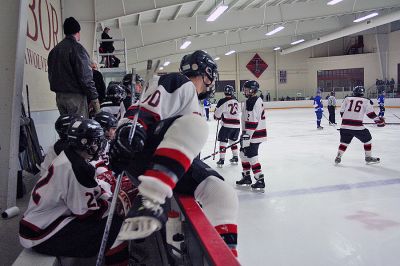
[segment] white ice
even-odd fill
[[[339,143],[339,132],[323,118],[324,130],[317,130],[313,109],[290,109],[288,110],[267,110],[267,119],[268,141],[260,145],[259,156],[266,183],[266,190],[264,194],[237,190],[240,204],[238,248],[241,265],[250,266],[290,266],[294,265],[309,266],[341,266],[350,265],[377,266],[396,266],[400,264],[400,125],[388,125],[382,129],[372,125],[367,126],[372,135],[372,155],[381,158],[381,164],[365,165],[363,144],[354,138],[343,156],[341,165],[335,166],[334,161]],[[215,168],[218,154],[215,160],[209,159],[207,163],[218,170],[232,187],[241,176],[241,165],[233,166],[226,163],[222,169]],[[203,157],[213,152],[217,121],[209,121],[210,130],[208,142],[202,153]],[[400,123],[400,109],[386,109],[386,122]],[[226,162],[231,158],[231,152],[227,151]],[[335,118],[341,122],[338,111]],[[373,121],[365,118],[369,122]]]

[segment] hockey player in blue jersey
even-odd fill
[[[384,105],[385,99],[385,91],[382,91],[380,95],[379,95],[377,99],[379,108],[380,108],[379,114],[378,116],[382,118],[384,117],[385,109]]]
[[[211,103],[209,99],[207,98],[203,100],[203,104],[205,112],[205,115],[208,122],[209,120],[209,113],[211,105]]]
[[[317,93],[317,95],[315,96],[313,105],[315,109],[316,117],[317,115],[317,129],[323,129],[323,127],[321,125],[321,121],[323,113],[323,107],[321,95],[321,92],[318,88]]]

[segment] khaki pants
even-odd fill
[[[56,101],[58,109],[60,113],[60,115],[71,114],[76,114],[81,115],[85,118],[88,118],[88,106],[87,99],[86,95],[75,93],[62,93],[58,92],[57,94],[56,92]]]

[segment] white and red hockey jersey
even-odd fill
[[[103,102],[100,106],[101,111],[103,111],[108,112],[112,114],[119,120],[125,116],[126,111],[125,106],[123,102],[120,103],[120,105],[116,105],[112,102],[110,101],[106,101],[108,102]]]
[[[251,139],[250,140],[251,143],[260,143],[266,141],[267,135],[265,115],[265,112],[262,99],[258,96],[254,96],[247,99],[244,105],[242,112],[242,131],[249,135]]]
[[[223,98],[218,101],[214,115],[216,119],[221,119],[221,125],[227,128],[240,128],[240,117],[241,109],[239,104],[236,98],[234,97],[227,97]]]
[[[363,124],[364,115],[366,115],[372,119],[378,118],[373,108],[373,102],[369,99],[361,97],[350,96],[352,97],[347,97],[343,100],[340,111],[342,118],[341,128],[344,129],[358,130],[362,130],[365,128]]]
[[[100,219],[106,216],[110,204],[110,195],[104,192],[95,180],[95,169],[71,149],[66,148],[58,157],[54,159],[45,176],[41,177],[36,184],[31,194],[29,205],[20,222],[19,236],[21,244],[26,248],[30,248],[39,244],[48,239],[74,219]]]
[[[140,106],[140,118],[137,120],[142,124],[145,129],[150,125],[164,119],[180,115],[192,114],[194,113],[201,116],[202,110],[199,103],[195,86],[186,76],[178,73],[171,73],[160,77],[154,76],[150,82],[149,87],[145,92],[143,99]],[[125,117],[133,119],[138,109],[138,104],[133,104],[126,112]]]

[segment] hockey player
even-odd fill
[[[328,98],[328,102],[329,120],[329,125],[336,125],[335,116],[336,100],[335,96],[335,92],[333,90],[330,94],[330,96]]]
[[[317,119],[317,129],[319,129],[320,130],[324,128],[321,125],[321,121],[323,113],[323,105],[321,96],[321,92],[318,88],[317,93],[316,97],[315,95],[313,106],[314,106],[315,112]]]
[[[119,84],[118,83],[110,82],[107,89],[105,102],[102,103],[100,107],[101,111],[105,111],[110,113],[114,115],[117,119],[118,120],[125,116],[124,115],[126,111],[123,101],[125,99],[126,95],[125,89]]]
[[[127,96],[124,100],[124,105],[126,110],[130,107],[132,103],[136,103],[139,99],[143,86],[143,79],[137,74],[136,73],[135,80],[135,88],[132,89],[132,74],[126,74],[123,79],[122,83],[127,89]],[[132,101],[132,97],[133,97],[133,101]]]
[[[240,112],[241,114],[240,106],[237,100],[234,96],[234,87],[230,85],[225,85],[224,92],[225,98],[220,99],[217,104],[216,109],[214,113],[214,118],[221,121],[221,128],[218,133],[218,140],[220,143],[219,152],[220,150],[220,158],[217,164],[218,167],[222,167],[225,161],[226,147],[229,145],[231,145],[238,140],[239,135],[240,131]],[[231,148],[233,155],[229,162],[233,164],[238,164],[238,146],[234,144]]]
[[[173,73],[154,78],[145,92],[144,98],[140,106],[134,105],[127,110],[127,117],[133,119],[140,107],[140,112],[134,136],[131,145],[128,140],[129,130],[132,125],[128,123],[119,127],[116,134],[116,139],[111,143],[110,156],[113,171],[119,168],[126,169],[131,176],[137,176],[140,182],[139,194],[126,218],[118,239],[132,239],[145,238],[162,227],[166,220],[164,205],[166,198],[171,198],[174,192],[193,195],[202,205],[207,216],[230,247],[234,253],[237,240],[237,227],[236,223],[238,207],[238,199],[232,188],[221,180],[220,175],[198,159],[192,160],[198,155],[208,136],[208,125],[201,116],[201,109],[198,101],[204,99],[212,92],[213,86],[218,74],[217,66],[211,57],[203,51],[195,51],[194,53],[184,56],[180,65],[181,73]],[[133,183],[138,182],[133,177]]]
[[[356,86],[353,91],[353,96],[347,97],[343,100],[341,107],[340,113],[342,117],[342,122],[340,130],[340,143],[337,156],[334,163],[338,164],[341,162],[341,158],[354,136],[364,144],[365,160],[368,163],[380,163],[380,158],[372,157],[371,152],[372,146],[371,142],[372,138],[368,129],[363,126],[363,119],[365,114],[376,123],[378,127],[385,127],[385,122],[383,118],[376,115],[373,109],[373,104],[371,100],[363,97],[364,93],[364,88],[361,86]]]
[[[256,94],[259,89],[258,81],[250,80],[244,83],[243,88],[244,95],[247,99],[242,111],[242,128],[241,143],[240,156],[242,163],[243,172],[242,173],[242,179],[235,182],[239,186],[246,186],[251,185],[251,188],[255,190],[259,190],[263,191],[265,187],[264,176],[261,169],[261,165],[258,160],[258,152],[260,143],[266,141],[267,133],[266,129],[265,112],[262,99]],[[252,184],[250,172],[252,170],[256,182]]]
[[[378,102],[379,110],[380,108],[379,114],[378,116],[382,118],[384,117],[385,109],[385,91],[381,91],[380,95],[379,95],[377,100]]]
[[[43,176],[48,169],[52,162],[66,147],[68,143],[67,138],[68,129],[72,122],[83,119],[83,116],[74,114],[68,115],[62,115],[56,120],[55,125],[55,129],[59,136],[59,138],[54,145],[50,146],[44,159],[44,160],[40,166],[41,170],[40,171],[40,175]]]
[[[210,100],[207,98],[203,100],[203,103],[205,114],[207,121],[209,121],[209,115],[211,104]]]
[[[37,252],[54,256],[79,257],[93,257],[98,253],[106,223],[110,200],[110,196],[95,182],[95,169],[87,161],[97,157],[102,151],[105,142],[103,130],[97,122],[89,119],[74,121],[68,132],[68,145],[53,162],[45,175],[40,178],[33,189],[28,207],[20,223],[19,235],[21,244],[26,248],[31,248]],[[109,240],[106,247],[106,264],[127,265],[128,257],[127,243],[115,240],[123,220],[116,215],[110,229]]]

